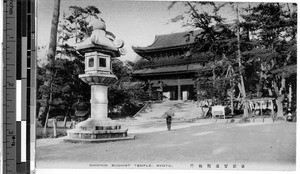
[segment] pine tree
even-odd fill
[[[80,74],[84,74],[84,70],[85,66],[84,61],[84,56],[74,49],[74,43],[78,43],[91,36],[92,31],[92,27],[90,24],[93,18],[98,20],[100,12],[95,6],[89,6],[84,8],[76,6],[69,6],[69,13],[64,13],[61,20],[58,25],[57,35],[58,35],[55,59],[52,60],[52,65],[49,60],[46,65],[38,67],[38,102],[40,113],[38,117],[44,127],[46,120],[46,115],[41,113],[48,113],[48,118],[54,117],[60,115],[64,115],[66,120],[70,115],[74,115],[75,108],[75,104],[85,105],[85,109],[89,111],[90,91],[90,86],[82,81],[78,76]],[[111,109],[118,105],[126,103],[132,104],[136,106],[140,100],[137,97],[140,90],[135,91],[126,87],[125,82],[130,82],[130,69],[126,66],[118,59],[112,59],[113,71],[119,79],[116,85],[109,88],[110,93],[109,98],[109,109]],[[47,102],[47,98],[44,97],[51,91],[52,102]],[[107,31],[107,34],[115,37],[112,32]],[[51,78],[51,89],[48,83],[47,83]],[[52,73],[47,74],[48,71]]]
[[[52,103],[53,99],[52,89],[53,79],[53,75],[54,73],[52,67],[54,66],[55,62],[56,51],[57,41],[57,29],[59,20],[60,8],[60,0],[54,0],[53,16],[52,18],[51,31],[50,36],[49,47],[47,55],[48,63],[49,61],[50,68],[46,70],[45,76],[47,76],[47,80],[43,84],[48,88],[44,95],[43,96],[44,106],[43,104],[42,108],[39,113],[39,118],[42,118],[42,125],[46,127],[45,123],[47,122],[47,118],[49,117],[49,113],[51,109],[50,103]]]
[[[258,5],[247,9],[250,13],[243,16],[245,22],[242,23],[243,30],[248,32],[248,35],[252,35],[253,39],[249,42],[252,46],[245,50],[243,54],[247,59],[248,65],[254,67],[260,65],[256,70],[258,72],[256,97],[267,97],[269,96],[277,98],[277,108],[278,106],[277,116],[283,116],[282,102],[284,99],[286,91],[286,79],[289,75],[287,74],[296,74],[295,69],[291,68],[287,69],[288,73],[282,70],[292,64],[296,65],[296,25],[297,18],[295,8],[291,9],[290,6],[294,4],[266,3],[259,3]],[[281,73],[278,73],[278,68],[282,69]],[[272,93],[273,90],[275,94]]]
[[[246,100],[255,97],[265,97],[275,91],[276,95],[271,96],[278,99],[278,104],[279,110],[278,115],[282,115],[282,102],[285,91],[286,77],[291,84],[296,81],[295,71],[296,63],[296,37],[297,15],[296,4],[264,3],[248,3],[249,7],[239,10],[243,13],[237,13],[237,19],[235,24],[228,24],[218,13],[221,8],[230,5],[234,6],[238,3],[197,2],[181,2],[189,9],[183,14],[181,14],[172,19],[173,22],[181,21],[185,22],[184,26],[192,26],[192,29],[201,29],[202,31],[197,37],[195,44],[191,48],[191,53],[196,57],[205,57],[207,63],[200,71],[201,76],[205,75],[212,76],[212,82],[213,86],[205,89],[210,90],[219,83],[226,84],[223,82],[230,80],[229,89],[237,88],[231,85],[237,84],[238,89],[234,90],[242,93],[243,101],[247,107]],[[212,96],[221,96],[223,90],[227,90],[229,86],[223,85],[223,87],[210,92]],[[198,6],[206,7],[209,6],[212,8],[201,8],[204,9],[214,9],[209,12],[198,10]],[[224,72],[230,69],[233,74],[230,78],[224,76]],[[245,107],[243,115],[247,116],[248,109]],[[172,8],[177,2],[172,2],[168,8]],[[196,85],[199,89],[202,85]],[[241,22],[238,21],[241,16]],[[202,82],[199,79],[197,83]],[[219,90],[220,93],[215,93]]]
[[[56,27],[52,26],[51,33],[51,43],[49,44],[48,63],[39,69],[43,69],[47,72],[39,71],[42,74],[38,74],[38,80],[45,83],[38,86],[38,90],[41,95],[38,99],[41,106],[38,117],[44,127],[45,126],[48,118],[57,115],[54,112],[61,110],[66,110],[63,115],[67,116],[73,104],[78,101],[79,98],[83,98],[85,102],[89,101],[90,93],[89,86],[83,82],[77,76],[84,73],[84,57],[73,48],[75,47],[68,45],[73,42],[79,42],[90,36],[92,30],[89,24],[91,17],[98,18],[97,16],[100,12],[96,7],[90,6],[83,8],[75,6],[70,6],[70,14],[63,14],[62,21],[58,22],[59,14],[59,1],[55,2],[56,7],[54,13],[55,18],[53,18]]]
[[[206,90],[211,98],[213,95],[221,101],[227,100],[227,91],[235,87],[229,85],[239,84],[239,91],[244,93],[243,97],[246,97],[242,79],[244,72],[244,67],[241,63],[239,53],[239,45],[238,38],[239,36],[233,26],[238,26],[226,23],[226,19],[219,15],[219,10],[226,5],[231,5],[231,3],[200,2],[184,2],[184,5],[188,7],[188,11],[184,14],[180,15],[187,18],[185,26],[193,26],[193,29],[199,29],[203,32],[196,36],[195,43],[191,47],[192,57],[200,57],[205,59],[206,63],[204,67],[199,70],[200,76],[213,76],[210,81],[201,82],[199,79],[196,83],[210,83],[213,84],[208,86],[196,85],[199,89],[197,90]],[[208,6],[213,10],[209,12],[205,11],[199,11],[197,6]],[[230,75],[226,72],[235,73]],[[175,4],[171,3],[170,8]],[[175,19],[185,19],[176,17]],[[171,20],[175,22],[178,20]],[[245,113],[246,117],[247,113]]]

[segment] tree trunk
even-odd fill
[[[278,109],[277,116],[282,117],[284,116],[283,107],[283,103],[282,103],[284,99],[284,95],[283,90],[285,90],[286,86],[285,85],[285,77],[283,76],[285,76],[283,73],[281,83],[281,87],[279,91],[280,92],[278,96],[277,101]]]
[[[284,99],[284,94],[282,92],[284,88],[285,90],[285,78],[283,73],[281,83],[281,87],[279,91],[277,84],[276,86],[276,83],[274,83],[274,86],[275,92],[277,96],[277,101],[276,99],[277,107],[277,117],[282,117],[284,116],[283,109],[283,105],[282,103]]]
[[[242,66],[241,62],[241,58],[240,43],[240,35],[239,18],[239,9],[238,4],[239,4],[237,1],[237,10],[236,8],[237,16],[237,56],[239,64],[239,70],[240,78],[241,88],[242,92],[241,90],[243,96],[244,112],[243,117],[248,117],[249,113],[248,115],[248,104],[246,100],[246,95],[244,82],[243,77],[241,70],[241,66]]]
[[[60,0],[54,0],[54,6],[52,19],[51,30],[50,36],[49,47],[47,54],[47,58],[48,62],[50,65],[50,67],[53,67],[55,62],[56,49],[57,45],[57,31],[59,19],[60,9]],[[44,82],[44,85],[49,87],[49,89],[46,95],[47,96],[46,101],[45,109],[42,110],[42,113],[40,113],[38,114],[44,117],[46,116],[46,118],[42,118],[43,121],[43,119],[45,120],[45,124],[44,126],[46,130],[46,128],[51,108],[49,104],[50,103],[52,103],[52,82],[54,74],[52,68],[49,69],[48,68],[46,74],[50,76],[49,80]],[[47,112],[47,114],[43,113],[43,112]]]
[[[55,119],[53,119],[53,130],[54,138],[58,137],[57,136],[57,123]]]
[[[242,92],[243,96],[244,108],[244,112],[243,117],[248,117],[249,116],[248,105],[248,101],[246,101],[246,95],[245,88],[243,80],[243,76],[241,74],[241,80]]]
[[[49,106],[46,117],[44,124],[44,135],[46,135],[47,131],[48,121],[51,108],[51,106],[47,105]]]
[[[44,128],[45,124],[47,111],[47,109],[49,109],[47,106],[48,99],[44,99],[43,97],[42,101],[43,99],[43,105],[41,104],[39,109],[38,112],[38,119],[41,123],[41,124]]]
[[[54,0],[54,7],[52,19],[51,32],[50,38],[49,47],[47,55],[48,60],[52,66],[55,60],[56,51],[57,41],[57,31],[59,19],[60,9],[60,0]]]
[[[69,114],[69,110],[68,108],[65,116],[64,119],[64,126],[62,127],[66,128],[67,118]]]
[[[233,91],[233,85],[231,82],[231,92],[230,96],[231,110],[231,115],[233,116],[234,115],[234,111],[233,98],[234,97],[233,94],[234,96]],[[232,83],[232,80],[231,81]]]
[[[215,87],[215,82],[216,78],[215,71],[215,65],[212,66],[214,66],[213,69],[213,87]]]
[[[288,98],[288,103],[289,101],[288,105],[289,110],[290,109],[292,105],[292,86],[290,83],[289,87]]]
[[[284,96],[282,95],[278,97],[276,102],[277,104],[277,117],[283,117],[284,115],[283,110],[283,106],[282,101],[284,100]]]
[[[234,72],[232,71],[232,67],[230,66],[229,65],[226,75],[227,78],[229,75],[230,79],[230,96],[231,110],[231,114],[233,117],[234,113],[234,106],[233,102],[234,94],[233,95],[234,86],[232,76]]]

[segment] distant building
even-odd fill
[[[150,85],[152,99],[156,100],[159,99],[162,91],[163,96],[171,100],[192,100],[197,98],[195,90],[195,82],[197,78],[197,71],[206,64],[205,56],[201,56],[201,54],[191,56],[189,51],[191,46],[194,42],[196,37],[195,36],[201,33],[199,29],[191,33],[187,32],[176,33],[164,35],[157,35],[152,45],[145,47],[132,47],[133,49],[142,59],[136,63],[132,76],[136,78],[144,81]]]

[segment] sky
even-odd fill
[[[124,40],[127,54],[119,59],[124,60],[135,60],[137,55],[133,51],[131,47],[132,45],[137,46],[149,46],[154,40],[155,35],[163,34],[167,34],[175,32],[185,31],[186,29],[182,28],[180,23],[170,23],[170,19],[178,14],[181,9],[167,11],[167,7],[171,3],[167,1],[163,2],[127,1],[118,1],[96,0],[87,0],[83,1],[75,0],[61,0],[61,14],[68,11],[68,7],[71,5],[76,5],[81,7],[85,7],[89,5],[95,5],[101,12],[100,17],[105,20],[107,30],[112,32],[116,35],[117,39],[121,39]],[[53,1],[45,0],[38,0],[38,45],[43,46],[48,44],[50,37],[50,30],[53,6]]]
[[[126,60],[135,61],[138,55],[132,50],[132,46],[147,46],[152,44],[156,35],[176,33],[189,30],[189,28],[182,27],[182,22],[176,22],[178,23],[171,22],[171,19],[184,12],[187,9],[178,2],[170,11],[168,7],[172,1],[154,1],[138,0],[140,1],[132,0],[90,0],[61,0],[60,18],[64,12],[68,12],[69,6],[74,6],[86,7],[92,5],[98,8],[102,13],[98,16],[105,20],[107,30],[115,34],[117,38],[115,38],[124,40],[127,53],[125,56],[120,57],[120,60],[124,61]],[[37,26],[38,46],[46,46],[42,53],[38,54],[39,57],[45,57],[50,36],[50,31],[53,9],[53,0],[37,0]],[[220,15],[221,15],[229,20],[229,22],[236,18],[236,14],[232,7],[226,6],[220,11]],[[247,3],[240,3],[239,7],[245,7]],[[200,7],[200,10],[207,10],[207,7]]]
[[[180,3],[176,4],[172,9],[168,10],[168,6],[170,5],[171,1],[148,1],[142,0],[136,1],[96,0],[61,0],[61,7],[60,11],[62,16],[63,12],[68,12],[69,6],[74,5],[82,7],[93,5],[101,11],[100,17],[103,18],[106,23],[107,30],[112,32],[116,35],[116,39],[120,39],[124,40],[127,53],[125,56],[120,57],[120,60],[126,60],[135,61],[137,57],[136,53],[132,50],[132,46],[147,46],[152,44],[156,35],[176,33],[177,32],[187,31],[189,28],[182,27],[182,22],[175,23],[170,20],[186,10]],[[53,9],[53,0],[38,0],[38,8],[37,13],[38,19],[37,27],[38,25],[38,46],[44,46],[48,44],[50,37],[50,31]],[[231,8],[224,8],[222,14],[229,17],[235,14],[234,13]],[[46,51],[44,50],[44,56]]]

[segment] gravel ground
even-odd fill
[[[273,123],[257,123],[227,124],[223,123],[195,125],[170,131],[158,131],[136,134],[136,138],[133,140],[90,144],[86,143],[66,143],[59,139],[43,139],[37,140],[36,157],[36,164],[37,168],[87,168],[91,167],[104,168],[116,165],[121,168],[135,167],[150,168],[154,167],[187,168],[202,165],[206,167],[210,164],[215,165],[219,164],[221,165],[228,164],[232,168],[236,163],[238,168],[242,169],[242,164],[246,169],[253,170],[295,170],[296,156],[296,123],[277,122]]]

